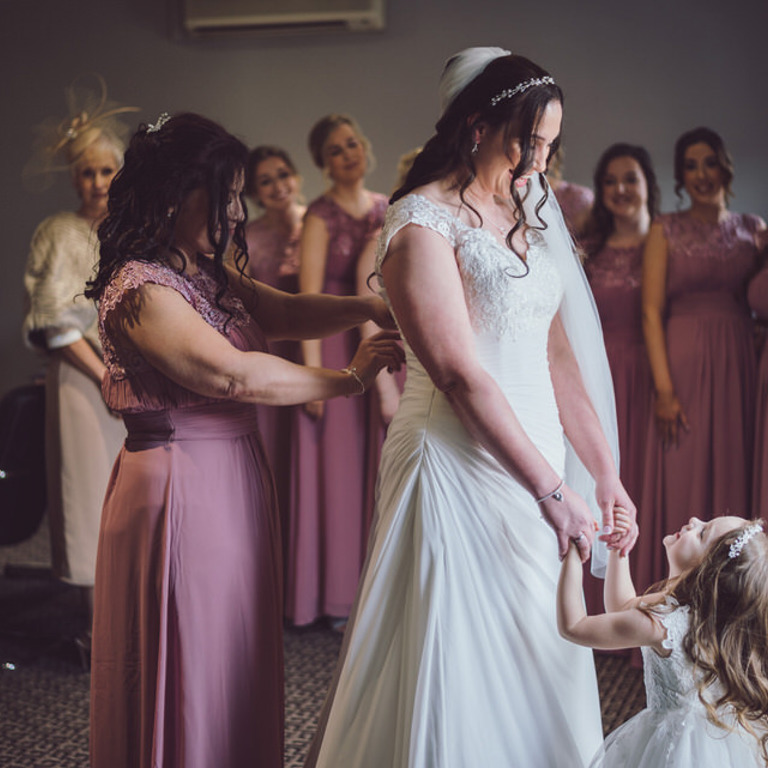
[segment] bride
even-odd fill
[[[557,147],[562,117],[562,93],[550,75],[529,60],[497,48],[472,48],[449,59],[441,81],[442,116],[406,180],[393,197],[379,245],[377,270],[406,344],[408,376],[398,411],[389,428],[380,468],[377,511],[365,568],[335,677],[307,763],[311,768],[582,768],[603,740],[592,653],[560,639],[555,625],[555,597],[560,558],[574,539],[584,560],[606,544],[625,553],[635,544],[636,526],[625,534],[612,533],[614,505],[636,512],[617,475],[615,415],[609,373],[593,303],[554,198],[544,178],[547,162]],[[602,535],[595,539],[596,518],[601,520]]]

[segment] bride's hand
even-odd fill
[[[600,539],[605,542],[609,549],[617,549],[622,557],[626,556],[635,545],[638,534],[636,519],[637,509],[615,473],[611,473],[603,477],[596,479],[595,493],[597,501],[603,515],[603,527]],[[630,521],[620,528],[615,528],[614,509],[621,509],[622,513]]]
[[[575,492],[566,485],[561,488],[562,501],[558,501],[555,497],[550,497],[539,504],[543,516],[546,521],[553,529],[557,537],[560,561],[566,556],[571,542],[575,544],[582,562],[586,562],[590,555],[596,527],[593,517],[586,502]]]

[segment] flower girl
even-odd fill
[[[626,558],[611,550],[604,590],[606,614],[586,616],[582,594],[582,564],[574,544],[563,562],[558,591],[558,626],[562,635],[577,644],[603,650],[642,646],[648,707],[610,734],[591,764],[591,768],[724,768],[764,768],[768,763],[768,539],[763,522],[725,515],[705,523],[693,517],[681,530],[664,538],[670,577],[654,592],[637,597]],[[616,525],[630,524],[617,508]]]

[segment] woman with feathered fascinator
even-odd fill
[[[96,227],[107,213],[108,188],[112,179],[122,165],[124,141],[129,129],[118,120],[118,115],[138,110],[108,101],[104,80],[98,75],[79,77],[66,90],[67,116],[49,117],[36,127],[32,156],[22,171],[25,187],[36,192],[50,187],[59,173],[68,171],[80,202],[76,211],[63,211],[46,218],[37,228],[32,239],[24,279],[25,296],[24,343],[44,354],[46,361],[46,458],[53,569],[57,577],[82,588],[87,606],[91,605],[101,504],[112,464],[124,436],[123,424],[109,413],[100,395],[101,378],[105,370],[97,330],[97,314],[94,304],[83,296],[86,281],[91,278],[99,257]],[[86,666],[90,645],[90,610],[87,624],[75,642]]]

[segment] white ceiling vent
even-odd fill
[[[291,34],[307,32],[342,31],[365,31],[380,30],[384,28],[384,0],[181,0],[182,25],[185,32],[192,36],[206,36],[232,33]]]

